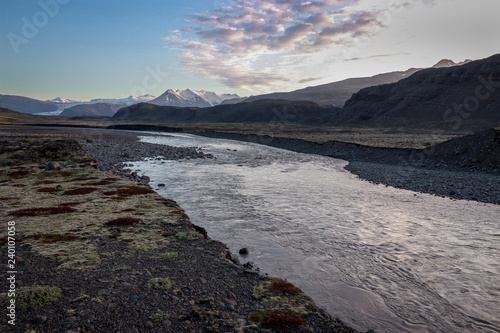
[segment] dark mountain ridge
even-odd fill
[[[220,105],[205,108],[189,107],[157,106],[151,104],[143,103],[120,109],[113,118],[115,120],[144,122],[154,123],[158,122],[169,123],[202,122],[225,122],[230,123],[263,122],[297,123],[315,125],[324,123],[330,120],[340,108],[324,106],[314,102],[308,101],[264,100],[259,100],[248,103],[241,103],[229,105]]]
[[[57,106],[55,103],[43,101],[26,97],[13,95],[0,95],[0,107],[14,111],[25,113],[34,114],[39,113],[57,111]]]
[[[101,116],[112,117],[119,109],[123,107],[123,105],[110,103],[95,103],[91,104],[79,104],[64,110],[59,116],[68,117],[90,117]]]
[[[249,97],[243,100],[243,102],[252,102],[258,100],[265,99],[304,100],[313,101],[320,104],[327,105],[333,105],[342,107],[347,100],[356,92],[363,88],[376,85],[396,82],[422,69],[412,68],[406,71],[401,71],[379,74],[371,77],[351,78],[344,80],[321,85],[308,87],[290,92],[279,92],[254,96]]]
[[[336,124],[393,127],[435,127],[456,130],[460,128],[464,129],[479,130],[500,125],[500,54],[485,59],[467,63],[463,65],[454,67],[432,68],[419,71],[409,77],[394,83],[365,88],[356,93],[346,102],[343,110],[335,121]]]

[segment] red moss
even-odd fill
[[[47,188],[40,188],[37,190],[38,192],[47,193],[54,193],[62,190],[59,189],[46,187]]]
[[[20,198],[16,197],[0,197],[0,201],[12,200],[16,200]]]
[[[107,178],[102,179],[105,181],[116,181],[120,180],[120,178],[114,177],[109,177]]]
[[[271,291],[277,291],[282,292],[286,294],[295,295],[299,294],[302,290],[296,287],[291,283],[283,279],[275,279],[269,287],[270,292]]]
[[[117,194],[116,193],[116,191],[107,191],[103,192],[103,194],[108,196],[113,195]]]
[[[112,239],[116,239],[121,235],[119,234],[114,234],[107,236]]]
[[[42,181],[38,181],[34,184],[36,185],[49,184],[55,184],[58,182],[51,180],[46,180]]]
[[[11,186],[16,187],[25,187],[28,185],[22,184],[14,184]]]
[[[254,314],[250,317],[252,321],[259,323],[262,327],[271,329],[277,332],[289,332],[293,331],[297,329],[305,323],[305,319],[295,313],[290,311],[276,309],[274,310],[260,311]]]
[[[57,175],[60,176],[65,177],[72,176],[74,173],[74,171],[58,171]]]
[[[95,177],[76,177],[78,178],[74,178],[69,181],[75,182],[78,181],[83,181],[96,180],[99,178]]]
[[[132,226],[136,223],[140,222],[141,220],[137,218],[125,217],[123,218],[119,218],[106,222],[107,225],[112,226]]]
[[[58,214],[71,213],[76,212],[76,210],[70,207],[44,207],[42,208],[34,208],[17,210],[10,213],[10,215],[19,216],[29,216],[50,215]]]
[[[58,205],[63,207],[67,206],[65,207],[71,207],[84,203],[82,202],[65,202],[67,203],[62,203]]]
[[[39,240],[43,243],[55,243],[61,241],[71,241],[76,239],[79,237],[72,235],[51,234],[34,234],[36,235],[32,235],[25,237],[34,239]]]
[[[114,182],[103,180],[96,182],[92,182],[84,183],[81,185],[95,186],[99,186],[112,184]]]
[[[87,187],[80,187],[82,188],[77,188],[65,191],[63,194],[66,195],[79,195],[88,194],[98,190],[97,188]]]
[[[130,208],[129,209],[125,209],[121,211],[123,212],[129,212],[136,211],[136,209]]]
[[[139,213],[135,213],[132,215],[135,215],[142,216],[146,214],[142,213],[141,213],[137,212]]]
[[[15,171],[8,173],[8,177],[9,176],[14,179],[18,179],[23,178],[27,175],[31,173],[30,172],[29,170],[22,170],[18,171]]]
[[[121,196],[130,195],[139,195],[144,194],[155,193],[154,191],[146,187],[134,186],[132,186],[120,189],[118,189],[115,193]]]

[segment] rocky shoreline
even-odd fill
[[[160,152],[166,158],[204,158],[194,149],[162,148],[155,145],[144,146],[137,141],[136,135],[125,132],[112,133],[98,130],[63,129],[51,130],[22,129],[2,128],[1,132],[0,167],[0,215],[4,221],[16,221],[16,241],[16,326],[9,324],[6,307],[2,306],[0,328],[4,332],[193,332],[264,332],[267,328],[277,332],[356,332],[317,307],[309,297],[285,280],[267,277],[238,264],[223,243],[211,240],[202,229],[191,224],[187,215],[174,201],[164,198],[139,183],[147,183],[147,179],[137,179],[126,170],[113,165],[129,158],[155,157]],[[7,230],[0,230],[2,248],[7,242]],[[123,156],[123,148],[135,150],[131,156]],[[4,292],[0,297],[2,305],[9,300]],[[0,279],[7,279],[6,270],[0,272]]]
[[[363,179],[379,184],[461,200],[472,200],[487,203],[500,204],[500,148],[498,131],[490,130],[473,136],[456,139],[424,150],[370,147],[356,144],[332,141],[324,143],[319,143],[298,139],[224,132],[203,131],[192,133],[214,138],[220,138],[252,142],[303,153],[316,154],[342,159],[349,161],[346,169]]]

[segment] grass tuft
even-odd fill
[[[185,232],[178,232],[176,235],[177,239],[182,240],[194,241],[197,240],[204,237],[203,236],[203,235],[195,231],[187,233]]]
[[[162,322],[165,320],[169,320],[170,318],[170,314],[166,312],[160,311],[158,311],[158,312],[153,315],[152,314],[149,318],[153,321],[156,322]]]
[[[148,287],[151,288],[159,290],[167,290],[171,288],[174,284],[174,282],[168,278],[152,278],[148,283]]]
[[[160,259],[164,260],[171,261],[177,258],[179,254],[176,252],[167,252],[160,255]]]
[[[19,309],[24,310],[32,308],[39,308],[56,301],[60,297],[61,293],[61,289],[57,287],[35,285],[37,286],[23,287],[17,289],[16,294],[16,305]]]

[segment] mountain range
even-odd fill
[[[338,126],[374,127],[431,128],[450,130],[480,130],[500,125],[500,54],[485,59],[468,62],[461,65],[451,64],[447,61],[434,68],[417,71],[393,83],[371,86],[354,93],[345,103],[344,108],[324,105],[311,101],[276,99],[258,99],[230,105],[221,105],[203,108],[189,107],[185,108],[160,106],[143,103],[120,109],[112,119],[124,122],[171,123],[215,122],[264,122],[306,124]]]
[[[209,91],[192,91],[188,89],[175,91],[169,89],[157,99],[153,95],[134,96],[118,99],[106,99],[100,98],[87,101],[79,101],[58,97],[51,100],[43,101],[22,96],[8,95],[0,95],[0,107],[19,112],[26,113],[44,115],[79,116],[112,116],[119,108],[139,103],[147,102],[157,105],[188,106],[206,107],[221,104],[222,101],[229,99],[239,98],[239,96],[234,94],[219,94]]]
[[[355,93],[364,88],[384,84],[393,83],[405,78],[423,69],[421,68],[412,68],[405,71],[398,71],[380,74],[371,77],[351,78],[344,80],[316,86],[309,87],[289,92],[278,92],[267,94],[252,96],[241,100],[232,102],[250,102],[262,99],[304,100],[314,101],[314,102],[325,105],[333,105],[343,107],[345,102]],[[443,59],[431,67],[434,68],[452,67],[462,65],[472,61],[468,59],[460,63],[456,63],[448,59]]]

